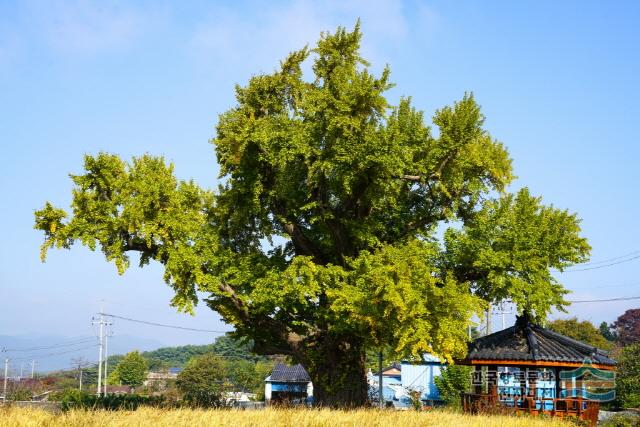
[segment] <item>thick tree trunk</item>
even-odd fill
[[[316,406],[341,407],[357,407],[366,405],[368,401],[368,388],[365,369],[365,354],[363,346],[348,339],[333,337],[327,337],[311,349],[308,355],[307,367],[313,382],[314,390],[314,401]]]

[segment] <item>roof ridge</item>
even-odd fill
[[[534,360],[538,360],[538,358],[540,347],[538,342],[534,334],[530,323],[525,326],[526,338]]]

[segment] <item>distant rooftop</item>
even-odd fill
[[[274,382],[311,382],[311,378],[305,369],[300,363],[294,366],[288,366],[278,363],[274,368],[271,375],[267,380]]]

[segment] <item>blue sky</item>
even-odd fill
[[[596,262],[640,249],[638,184],[640,180],[639,112],[640,39],[638,2],[537,1],[533,2],[371,2],[298,2],[74,2],[5,1],[0,3],[0,141],[3,156],[0,171],[2,242],[0,246],[0,334],[11,335],[34,333],[74,336],[91,333],[90,320],[103,298],[108,311],[126,316],[207,329],[225,328],[216,315],[203,307],[192,319],[167,306],[172,294],[162,281],[160,268],[131,269],[122,277],[98,254],[77,246],[71,251],[51,251],[47,264],[40,264],[37,251],[43,237],[32,228],[34,211],[47,200],[65,208],[70,203],[70,172],[81,172],[82,154],[109,150],[126,158],[145,153],[163,155],[175,164],[179,178],[193,178],[203,186],[214,187],[218,175],[210,143],[218,114],[233,106],[233,84],[244,84],[252,74],[271,71],[289,51],[314,42],[321,31],[352,25],[360,16],[364,33],[363,50],[375,71],[390,63],[395,88],[389,93],[392,100],[408,94],[429,118],[433,111],[473,91],[487,118],[485,127],[509,148],[518,177],[513,190],[525,185],[552,205],[578,212]],[[563,274],[562,279],[576,299],[640,296],[639,259],[608,268]],[[212,336],[139,326],[117,321],[114,332],[179,344],[211,341]],[[628,308],[640,306],[640,301],[573,305],[570,313],[594,322],[611,321]]]

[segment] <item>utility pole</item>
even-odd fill
[[[103,351],[104,329],[105,323],[102,307],[101,309],[100,316],[96,319],[94,316],[92,323],[94,326],[95,324],[99,325],[99,352],[98,375],[98,381],[96,394],[99,396],[101,395],[102,387],[102,378],[103,356]]]
[[[107,388],[108,366],[108,337],[112,335],[107,331],[104,338],[105,340],[104,361],[104,395],[106,396],[107,392]],[[110,326],[113,324],[110,322],[105,322],[105,326]]]
[[[9,359],[7,358],[5,359],[4,376],[3,396],[3,403],[7,404],[6,403],[6,397],[7,383],[8,369],[9,363]]]
[[[82,357],[79,357],[71,360],[74,367],[77,367],[78,371],[79,387],[79,391],[82,391],[83,369],[83,368],[88,366],[89,365],[86,360]]]
[[[491,334],[491,318],[492,308],[491,304],[489,304],[489,308],[486,311],[486,331],[485,336]]]
[[[21,362],[20,368],[20,372],[19,381],[21,381],[22,380],[24,367],[24,362]]]
[[[35,366],[37,362],[34,360],[32,360],[31,365],[31,376],[32,380],[34,378]]]
[[[507,311],[505,309],[505,305],[504,307],[505,302],[504,301],[499,304],[499,305],[493,313],[494,314],[496,314],[501,315],[502,319],[502,330],[506,329],[506,320],[505,315],[509,314],[513,314],[513,312],[512,308]]]

